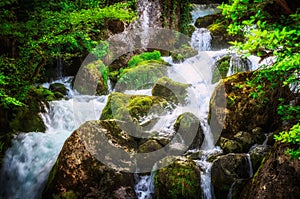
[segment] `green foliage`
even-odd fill
[[[254,0],[254,2],[247,0],[233,0],[228,4],[223,4],[219,7],[222,11],[222,14],[228,19],[230,24],[227,30],[229,34],[236,35],[244,37],[244,41],[238,42],[236,41],[232,43],[238,51],[246,53],[246,55],[255,54],[263,58],[271,56],[276,57],[276,62],[271,66],[265,66],[256,72],[252,80],[248,81],[247,85],[253,89],[249,96],[250,97],[258,99],[264,98],[264,94],[268,89],[272,89],[276,87],[293,87],[292,92],[299,92],[299,84],[300,58],[299,50],[300,48],[300,13],[298,12],[288,15],[283,12],[282,13],[270,12],[275,6],[276,2],[272,1]],[[294,124],[298,122],[300,118],[300,106],[293,105],[289,105],[289,99],[272,99],[282,101],[278,108],[278,113],[284,121]],[[294,134],[299,136],[299,125],[297,125],[288,132],[282,132],[280,137],[276,137],[277,140],[287,142],[288,138]],[[292,149],[288,151],[293,157],[299,155],[299,152]],[[299,137],[293,140],[293,143],[299,145],[300,140]],[[269,82],[270,88],[265,88],[266,82]]]
[[[300,160],[300,125],[299,123],[295,125],[288,131],[283,131],[278,135],[274,135],[274,139],[283,143],[289,143],[293,144],[294,147],[290,149],[289,149],[285,152],[291,156],[291,158],[298,158],[296,159]]]
[[[144,61],[151,60],[153,60],[162,61],[160,52],[155,50],[156,51],[150,52],[145,52],[139,55],[136,55],[131,58],[128,62],[128,67],[130,68],[136,66],[140,63]]]

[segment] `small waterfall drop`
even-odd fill
[[[249,154],[247,154],[247,158],[249,166],[249,178],[252,178],[253,176],[253,170],[251,158]]]
[[[135,192],[136,192],[139,199],[150,199],[153,197],[154,193],[154,172],[152,171],[150,175],[146,175],[140,176],[142,175],[135,174],[135,179],[137,183],[135,186]]]
[[[211,46],[211,40],[212,38],[209,30],[205,28],[196,28],[196,29],[193,33],[191,39],[191,45],[195,50],[202,51],[206,51],[210,50]]]
[[[50,102],[50,106],[47,112],[41,115],[47,128],[46,133],[33,132],[31,133],[19,133],[12,142],[12,147],[7,150],[3,163],[0,176],[0,184],[1,188],[0,193],[0,198],[12,199],[21,198],[27,198],[36,199],[41,198],[42,191],[50,171],[55,162],[64,142],[73,131],[86,121],[99,119],[101,113],[106,103],[107,96],[102,96],[98,97],[94,96],[86,96],[75,94],[71,99],[67,100],[54,101]],[[74,94],[68,83],[64,83],[68,88],[70,97]]]
[[[230,66],[228,71],[227,76],[230,76],[238,72],[245,72],[250,70],[251,68],[252,70],[252,64],[250,60],[246,58],[242,58],[241,56],[237,55],[232,55],[230,59]]]
[[[61,79],[63,76],[63,63],[61,57],[58,57],[57,59],[56,74],[56,79]]]

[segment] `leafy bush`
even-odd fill
[[[300,58],[299,48],[300,46],[300,12],[291,13],[291,10],[287,11],[285,7],[277,4],[277,1],[272,1],[256,0],[252,1],[246,0],[233,0],[228,4],[223,4],[219,7],[222,11],[222,13],[228,21],[228,28],[227,30],[229,34],[236,35],[244,38],[244,41],[240,42],[234,41],[232,43],[237,51],[246,53],[246,56],[253,54],[259,56],[263,59],[272,56],[276,58],[276,62],[271,66],[264,66],[256,72],[254,77],[247,83],[254,89],[249,97],[258,98],[264,98],[264,93],[276,87],[290,87],[294,85],[293,92],[299,92],[300,88],[299,86]],[[291,124],[296,124],[300,118],[300,105],[289,106],[290,99],[293,95],[287,97],[287,93],[282,93],[282,99],[272,99],[273,101],[282,101],[278,108],[278,113],[283,119]],[[275,139],[287,142],[289,136],[299,135],[299,125],[296,125],[290,132],[281,133],[281,136]],[[299,155],[299,150],[292,149],[287,152],[294,155]],[[300,141],[299,136],[297,139],[293,139],[293,143],[299,145]],[[269,82],[270,87],[266,88],[266,82]],[[278,5],[281,9],[277,9]]]
[[[291,158],[296,158],[300,160],[300,123],[299,123],[295,125],[288,131],[283,131],[278,135],[274,135],[274,139],[283,143],[290,143],[294,145],[294,147],[290,149],[289,149],[285,152],[291,156]]]

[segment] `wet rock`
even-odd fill
[[[250,155],[253,169],[254,174],[257,171],[261,164],[264,157],[266,157],[266,155],[270,152],[271,148],[272,147],[268,146],[259,145],[257,146],[250,151]]]
[[[149,140],[139,146],[138,148],[138,152],[141,153],[147,153],[155,151],[162,148],[162,146],[158,141],[154,140]]]
[[[184,158],[177,158],[174,162],[169,165],[158,170],[155,176],[155,198],[163,198],[167,199],[180,198],[201,198],[202,194],[200,182],[201,181],[200,176],[201,171],[199,168],[192,160]]]
[[[235,140],[228,139],[223,137],[221,137],[220,140],[220,146],[224,152],[225,154],[230,153],[239,153],[243,151],[243,147],[241,143]]]
[[[247,132],[242,131],[238,132],[238,133],[234,135],[234,139],[238,141],[242,146],[242,152],[248,152],[251,147],[255,144],[255,141],[252,134],[251,134]]]
[[[207,15],[203,17],[198,18],[195,23],[195,26],[198,28],[206,28],[210,25],[216,22],[217,19],[221,17],[221,14],[217,13],[218,14]]]
[[[74,88],[79,92],[82,94],[89,95],[98,95],[107,94],[108,90],[107,81],[108,76],[107,74],[103,74],[99,71],[106,70],[108,70],[101,60],[100,60],[89,63],[81,67],[76,76],[74,83]]]
[[[136,146],[135,140],[118,128],[116,121],[112,120],[106,121],[94,121],[83,124],[80,128],[73,132],[71,136],[67,139],[49,176],[48,181],[43,193],[43,198],[63,198],[68,195],[73,198],[136,198],[134,190],[134,179],[132,174],[124,172],[118,168],[123,167],[131,167],[131,164],[122,162],[124,156],[114,152],[105,147],[107,145],[118,148],[127,153],[134,153]],[[112,157],[120,161],[108,166],[99,161],[112,158]],[[104,138],[105,137],[111,142],[106,142]]]
[[[300,189],[299,185],[300,179],[300,161],[297,159],[290,159],[290,156],[286,154],[286,150],[291,146],[284,144],[276,143],[272,149],[270,154],[265,159],[263,164],[256,173],[253,179],[249,181],[246,187],[242,193],[241,198],[247,198],[251,199],[262,198],[300,198]]]
[[[246,186],[249,181],[248,179],[238,179],[240,180],[236,180],[232,185],[227,196],[227,197],[222,196],[223,198],[234,199],[239,199],[241,194],[241,189],[242,191],[245,186]]]
[[[196,149],[200,148],[204,140],[204,134],[201,125],[200,121],[194,114],[186,112],[186,113],[181,114],[176,120],[175,124],[174,125],[174,130],[178,133],[180,133],[183,138],[187,137],[186,141],[191,141],[191,145],[187,147],[190,149]],[[192,136],[194,137],[189,137]]]
[[[182,62],[186,59],[194,56],[198,54],[198,52],[192,48],[192,47],[188,45],[183,45],[185,46],[180,47],[182,48],[176,49],[172,51],[171,52],[172,59],[174,63],[178,63]]]
[[[58,92],[62,94],[62,95],[66,95],[67,93],[67,89],[64,84],[58,83],[52,83],[51,85],[50,83],[49,90],[51,90],[53,92]]]
[[[167,77],[162,77],[156,82],[152,90],[152,95],[161,97],[165,99],[169,102],[175,103],[176,104],[181,103],[179,104],[184,104],[186,103],[187,93],[187,89],[189,85],[177,82],[175,82],[169,78]]]
[[[221,156],[220,156],[214,161],[211,170],[211,176],[212,184],[214,187],[215,194],[216,198],[226,198],[233,183],[237,182],[239,180],[243,179],[247,179],[250,177],[249,174],[250,169],[247,155],[243,154],[231,154],[233,153]]]

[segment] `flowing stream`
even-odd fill
[[[73,131],[86,121],[99,119],[101,113],[107,101],[107,96],[87,96],[81,95],[72,90],[70,84],[71,78],[61,78],[58,82],[65,84],[69,91],[66,99],[50,102],[50,106],[42,117],[47,128],[46,133],[33,132],[31,133],[21,133],[16,136],[12,143],[12,147],[7,151],[1,171],[0,180],[0,198],[10,199],[23,198],[41,198],[41,193],[46,182],[50,171],[62,147],[64,142]],[[213,65],[218,58],[231,52],[229,50],[209,51],[212,37],[207,29],[201,28],[195,30],[191,40],[191,46],[199,51],[198,55],[188,59],[182,63],[174,64],[169,57],[164,59],[172,65],[168,70],[168,76],[175,81],[190,84],[189,91],[189,102],[187,106],[178,107],[169,115],[161,119],[161,122],[154,126],[152,130],[157,130],[163,132],[173,132],[173,124],[178,116],[184,112],[191,112],[199,118],[205,135],[205,139],[203,145],[196,150],[202,150],[201,156],[196,162],[203,171],[201,178],[203,193],[203,198],[213,198],[213,192],[211,188],[210,175],[211,163],[206,161],[209,155],[220,151],[220,149],[214,147],[214,141],[207,120],[210,97],[216,85],[211,84],[212,73]],[[136,184],[135,189],[139,199],[148,199],[152,198],[154,191],[154,171],[149,175],[141,175],[135,174]],[[159,13],[153,13],[153,10],[157,10],[158,1],[143,1],[139,1],[140,25],[146,31],[148,26],[155,26],[150,23],[151,13],[159,18]],[[196,18],[211,14],[216,12],[215,6],[195,6],[192,14],[194,23]],[[151,95],[151,90],[141,90],[137,91],[125,91],[129,94],[142,94]],[[253,56],[250,60],[252,69],[258,68],[258,62]],[[144,45],[148,43],[145,32]],[[234,67],[234,59],[229,63]],[[48,87],[49,83],[43,86]]]
[[[40,198],[44,186],[50,171],[65,141],[73,131],[86,121],[99,119],[101,112],[105,105],[107,97],[103,96],[98,97],[94,96],[87,96],[76,94],[70,87],[70,78],[64,78],[62,79],[55,82],[57,82],[65,84],[69,91],[68,95],[71,99],[50,102],[50,106],[42,116],[47,129],[45,133],[34,132],[30,133],[22,133],[16,136],[12,143],[12,147],[7,150],[1,171],[0,188],[0,198],[11,199],[18,199],[29,198],[31,199]],[[43,86],[48,87],[49,83]]]

